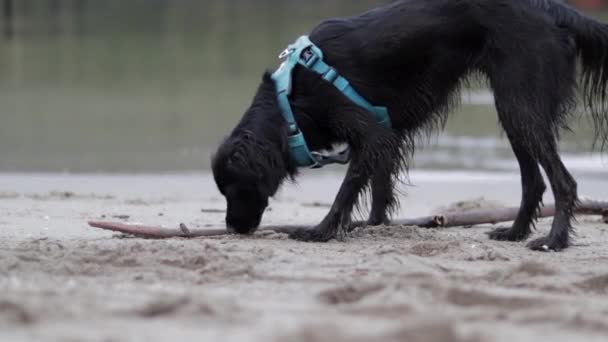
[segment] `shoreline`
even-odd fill
[[[222,226],[224,203],[208,173],[159,175],[130,175],[0,174],[0,341],[156,341],[197,339],[231,341],[364,341],[372,339],[394,341],[536,341],[540,339],[602,341],[608,333],[605,314],[608,310],[608,227],[596,218],[580,217],[574,246],[560,253],[533,253],[520,243],[490,241],[484,233],[492,228],[491,224],[469,228],[427,229],[408,227],[376,227],[359,230],[341,240],[322,244],[301,243],[287,239],[285,235],[261,232],[249,237],[227,236],[204,239],[147,240],[127,237],[86,227],[87,220],[101,218],[175,226],[181,222],[193,227]],[[516,206],[520,199],[519,174],[453,171],[411,172],[410,177],[415,186],[407,186],[398,217],[427,215],[437,208],[468,199]],[[315,224],[323,217],[342,178],[341,172],[327,171],[303,174],[298,185],[287,185],[272,202],[262,224]],[[608,188],[608,180],[577,175],[581,195],[600,198]],[[533,237],[549,231],[551,219],[542,219]]]

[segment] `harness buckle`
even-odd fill
[[[300,57],[303,63],[307,68],[311,68],[319,59],[319,56],[313,51],[312,47],[308,47],[302,52]]]
[[[326,154],[324,154],[317,152],[311,152],[312,156],[316,159],[316,164],[311,167],[314,169],[321,168],[326,165],[333,164],[339,164],[344,165],[349,163],[351,158],[350,153],[350,148],[346,148],[345,150],[339,152],[335,152]]]

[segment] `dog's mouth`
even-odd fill
[[[250,221],[246,222],[244,221],[240,222],[236,222],[228,218],[226,220],[226,228],[228,232],[234,234],[247,235],[251,235],[256,231],[260,224],[261,220],[261,215],[260,217]]]
[[[244,229],[240,228],[236,228],[230,225],[227,225],[226,227],[227,231],[231,234],[246,235],[251,235],[257,231],[257,226],[252,228]]]

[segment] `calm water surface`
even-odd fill
[[[250,101],[264,69],[277,67],[276,55],[289,42],[308,31],[324,17],[353,14],[389,1],[353,0],[327,1],[279,1],[213,0],[209,1],[115,0],[94,1],[90,0],[55,1],[17,0],[11,17],[2,16],[0,47],[0,171],[141,172],[191,171],[208,169],[210,152],[237,121]],[[415,162],[417,168],[502,170],[515,168],[511,153],[498,127],[490,93],[478,88],[464,98],[464,105],[453,116],[444,134],[430,138],[418,152]],[[608,159],[591,153],[590,130],[586,124],[575,126],[576,135],[566,134],[563,146],[568,164],[590,172],[606,173]]]

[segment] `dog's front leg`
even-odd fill
[[[383,224],[388,224],[390,221],[390,214],[397,202],[395,195],[395,187],[394,174],[392,170],[383,168],[383,169],[378,170],[372,179],[372,206],[367,224],[371,226],[375,226]],[[398,163],[399,156],[395,156],[395,160],[394,163]]]
[[[348,230],[350,225],[351,213],[362,193],[376,174],[380,175],[388,166],[394,164],[393,157],[399,153],[400,145],[398,137],[390,130],[379,126],[374,123],[369,123],[359,136],[360,140],[353,140],[350,145],[353,151],[353,158],[350,164],[344,180],[329,212],[317,227],[310,229],[300,229],[289,236],[295,240],[324,242],[336,237],[341,229]]]
[[[398,208],[399,204],[395,188],[397,179],[405,158],[401,150],[396,150],[390,161],[387,164],[377,165],[374,175],[371,179],[371,197],[372,203],[370,213],[367,221],[359,221],[353,222],[348,225],[348,231],[354,231],[357,227],[374,226],[385,224],[390,224],[391,215]]]
[[[308,103],[318,104],[318,111],[326,114],[323,120],[325,126],[331,127],[336,139],[349,145],[352,158],[347,172],[332,206],[322,221],[314,228],[297,230],[289,236],[295,240],[325,242],[337,237],[338,232],[348,230],[351,222],[351,214],[362,193],[370,184],[371,180],[378,170],[383,170],[389,165],[393,165],[392,158],[400,153],[401,143],[399,137],[392,129],[382,126],[375,121],[373,114],[362,108],[347,98],[333,86],[322,80],[316,84],[316,89]],[[302,75],[306,75],[305,70]]]
[[[361,193],[369,181],[371,174],[362,163],[354,159],[349,167],[344,180],[329,212],[321,222],[314,228],[300,229],[290,234],[290,238],[302,241],[319,242],[325,242],[335,238],[340,230],[349,224],[352,211]]]

